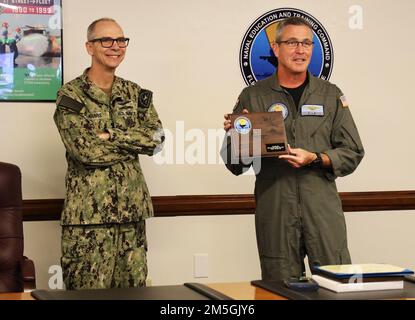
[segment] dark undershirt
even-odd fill
[[[305,88],[307,85],[309,81],[309,80],[307,75],[306,79],[303,84],[302,83],[299,87],[293,88],[281,87],[285,90],[291,95],[294,101],[295,105],[298,111],[298,109],[301,97],[303,93]]]

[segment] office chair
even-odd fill
[[[0,162],[0,292],[21,292],[25,289],[32,289],[36,288],[35,269],[33,261],[23,255],[23,235],[22,204],[21,173],[18,166],[11,164]]]

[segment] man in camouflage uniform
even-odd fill
[[[113,19],[105,18],[94,21],[89,27],[86,48],[92,59],[92,64],[81,76],[64,85],[59,91],[54,119],[66,149],[68,168],[66,178],[66,196],[61,220],[62,228],[62,256],[61,261],[66,289],[77,289],[144,286],[147,274],[146,251],[145,219],[154,215],[151,199],[139,162],[139,154],[152,155],[160,149],[163,141],[162,126],[152,102],[152,92],[140,88],[137,84],[115,76],[115,70],[124,58],[129,39],[124,37],[122,29]]]
[[[260,169],[253,163],[256,176],[255,188],[256,210],[255,220],[257,241],[263,280],[282,280],[301,277],[305,273],[304,259],[307,254],[310,267],[331,264],[350,264],[351,260],[347,245],[346,224],[335,182],[336,177],[348,175],[356,169],[364,155],[364,150],[346,99],[338,87],[326,81],[314,77],[307,71],[313,48],[313,33],[309,25],[300,18],[289,18],[278,24],[276,32],[276,40],[273,46],[274,53],[278,60],[278,68],[275,74],[243,90],[233,111],[234,113],[263,112],[281,110],[284,116],[285,126],[290,154],[277,157],[262,158]],[[230,153],[231,140],[227,135],[222,152],[222,156],[228,168],[233,174],[238,175],[249,169],[250,165],[232,163]],[[225,115],[224,129],[228,131],[231,127],[229,116]]]

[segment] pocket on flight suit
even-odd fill
[[[307,254],[309,261],[310,267],[315,266],[328,265],[347,264],[351,263],[350,255],[347,246],[347,238],[337,239],[330,237],[325,239],[306,239],[305,243],[306,247]]]
[[[307,117],[306,121],[309,132],[308,138],[309,140],[307,145],[310,150],[317,151],[322,151],[328,148],[331,144],[330,139],[332,127],[332,117],[330,112],[321,117],[313,116]]]
[[[348,146],[350,146],[353,150],[357,152],[359,149],[360,142],[356,141],[356,138],[353,136],[352,132],[357,132],[357,128],[356,127],[352,121],[349,121],[341,126],[341,133],[344,137],[344,141],[346,141]]]

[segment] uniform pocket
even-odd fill
[[[323,117],[312,116],[306,117],[307,121],[307,125],[310,129],[310,137],[313,138],[316,134],[322,132],[320,131],[326,132],[330,132],[331,128],[331,123],[330,119],[332,119],[331,113],[327,112]]]
[[[62,258],[61,260],[63,264],[69,264],[75,260],[76,261],[80,259],[86,252],[87,242],[83,233],[83,227],[63,227],[61,244],[62,248]]]
[[[136,108],[131,102],[124,105],[118,105],[114,110],[112,114],[112,119],[114,127],[118,129],[125,130],[126,130],[137,125],[138,121],[138,114]]]
[[[341,134],[343,135],[344,139],[344,140],[347,144],[349,146],[354,150],[357,152],[359,151],[359,145],[361,145],[360,141],[356,141],[360,137],[356,134],[357,130],[353,122],[349,122],[342,125],[341,130]]]

